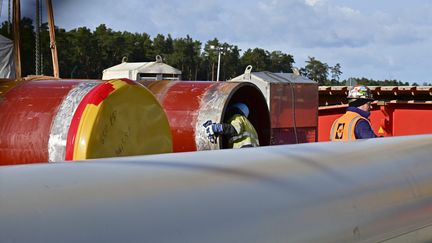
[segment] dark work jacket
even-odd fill
[[[366,120],[360,119],[355,126],[354,133],[356,138],[359,139],[372,138],[376,138],[377,136],[372,129],[370,125]],[[347,111],[355,112],[367,119],[369,118],[371,112],[367,112],[360,109],[356,107],[349,107],[348,106]]]

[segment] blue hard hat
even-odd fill
[[[248,117],[249,113],[249,109],[247,105],[243,103],[239,102],[240,103],[236,103],[231,106],[231,108],[236,108],[242,112],[244,116]]]

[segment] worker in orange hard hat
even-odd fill
[[[347,97],[349,106],[345,114],[339,118],[335,120],[332,126],[330,134],[330,141],[346,141],[360,139],[373,138],[377,137],[377,136],[372,129],[371,124],[369,119],[371,107],[371,102],[374,100],[370,89],[363,85],[357,85],[350,90]]]
[[[249,114],[249,109],[246,104],[242,103],[235,103],[228,108],[227,114],[230,118],[227,123],[214,123],[210,120],[203,124],[206,133],[210,142],[213,143],[217,143],[217,138],[220,136],[226,136],[228,139],[228,145],[230,148],[234,148],[255,147],[259,146],[259,142],[258,135],[255,129],[252,124],[247,118]]]

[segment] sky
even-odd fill
[[[432,81],[429,71],[432,67],[432,0],[426,0],[267,0],[162,0],[158,1],[138,0],[52,0],[56,25],[67,30],[85,26],[93,30],[102,23],[115,31],[144,32],[155,38],[156,34],[170,35],[174,38],[183,38],[187,35],[204,43],[215,38],[222,42],[237,46],[244,51],[250,48],[261,48],[268,51],[281,51],[294,56],[296,67],[304,67],[309,57],[313,57],[331,66],[340,63],[343,72],[341,79],[352,77],[364,77],[377,80],[391,79],[420,84]],[[22,16],[34,16],[34,0],[21,0]],[[6,20],[7,0],[3,0],[1,21]]]

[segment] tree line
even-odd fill
[[[188,35],[183,38],[172,38],[171,34],[165,35],[159,34],[152,38],[146,33],[132,33],[125,31],[114,31],[102,23],[93,31],[86,27],[82,27],[68,31],[59,27],[55,28],[60,72],[60,77],[67,78],[101,79],[103,69],[120,64],[125,56],[129,62],[145,62],[154,61],[156,55],[160,55],[166,63],[182,71],[182,80],[216,80],[218,53],[221,51],[220,80],[226,80],[242,74],[248,65],[252,65],[254,71],[286,72],[291,73],[295,62],[293,55],[277,51],[268,51],[260,48],[248,49],[241,54],[241,50],[235,45],[220,41],[216,38],[205,43],[193,39]],[[39,60],[41,74],[52,75],[52,69],[49,33],[47,23],[42,24],[39,29],[40,55],[36,56],[36,33],[32,19],[24,17],[21,21],[22,75],[24,76],[36,74],[35,59]],[[343,70],[339,62],[334,66],[330,66],[326,63],[320,61],[313,57],[309,57],[305,66],[300,68],[300,73],[317,82],[321,85],[348,85],[353,82],[368,85],[409,85],[409,83],[395,80],[372,80],[365,78],[351,78],[347,80],[339,80]],[[0,29],[1,34],[11,39],[10,23],[3,22]]]

